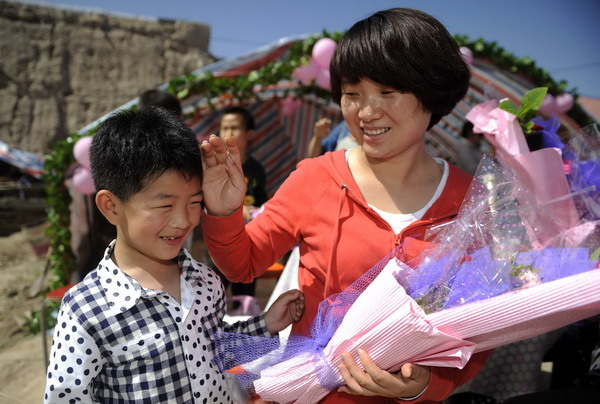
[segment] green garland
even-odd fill
[[[246,74],[233,77],[215,77],[211,72],[202,72],[195,74],[191,74],[172,79],[169,83],[167,90],[175,94],[181,101],[193,95],[202,95],[206,97],[209,106],[214,107],[210,100],[225,97],[232,98],[242,102],[259,98],[254,88],[266,88],[276,84],[283,80],[290,80],[294,70],[303,64],[308,63],[313,46],[319,39],[330,38],[338,42],[342,35],[341,31],[330,33],[324,30],[321,34],[315,34],[304,40],[291,43],[286,51],[286,57],[281,61],[269,62],[259,69]],[[309,85],[301,85],[293,89],[286,90],[284,96],[294,93],[298,98],[308,94],[314,94],[319,98],[327,100],[331,98],[332,93],[313,84]]]
[[[474,57],[483,58],[487,58],[500,68],[514,73],[523,75],[532,81],[535,87],[547,87],[550,94],[556,95],[565,92],[572,94],[575,101],[577,101],[579,95],[576,88],[568,89],[568,83],[564,80],[557,82],[553,79],[547,70],[537,66],[534,60],[529,57],[518,57],[510,53],[501,47],[495,42],[488,42],[481,38],[473,40],[464,35],[455,35],[454,37],[458,44],[470,48]],[[577,102],[575,102],[572,108],[566,114],[582,127],[596,123],[581,107]]]
[[[56,142],[51,153],[45,156],[44,167],[45,171],[43,179],[45,187],[49,226],[46,232],[50,240],[49,268],[51,275],[50,288],[55,289],[68,283],[72,272],[75,267],[75,257],[70,246],[71,236],[70,227],[70,215],[69,206],[72,200],[64,183],[66,176],[67,167],[74,162],[73,151],[73,146],[79,135],[72,135],[66,139]]]
[[[241,102],[259,98],[254,88],[266,88],[283,80],[289,80],[295,68],[309,61],[313,45],[321,38],[328,37],[338,41],[344,33],[324,31],[320,34],[315,34],[304,40],[290,44],[283,60],[268,63],[261,68],[244,75],[233,77],[216,77],[207,71],[175,78],[169,82],[167,90],[175,94],[182,100],[192,96],[201,94],[205,96],[210,104],[211,99],[226,97],[234,98]],[[50,270],[52,274],[51,288],[59,287],[68,283],[72,272],[75,267],[75,257],[70,247],[71,235],[69,230],[70,220],[69,206],[71,199],[64,183],[66,172],[69,165],[74,162],[73,147],[79,137],[93,135],[95,128],[84,134],[73,134],[68,138],[55,143],[52,151],[46,156],[44,180],[46,184],[49,226],[47,233],[51,240]],[[518,58],[504,50],[494,42],[487,42],[482,39],[472,40],[459,34],[455,38],[459,45],[469,47],[473,52],[475,57],[488,58],[500,67],[517,74],[523,74],[532,80],[536,86],[548,87],[550,93],[557,94],[568,90],[577,99],[576,89],[567,90],[566,81],[555,82],[547,71],[538,67],[530,57]],[[330,92],[319,87],[314,83],[306,86],[302,85],[285,91],[285,95],[293,94],[299,97],[311,93],[326,101],[331,98]],[[583,127],[594,121],[576,104],[567,114]]]

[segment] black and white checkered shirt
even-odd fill
[[[108,247],[104,258],[95,269],[65,295],[57,319],[48,368],[44,403],[95,403],[100,402],[125,403],[231,403],[232,397],[224,376],[213,362],[213,346],[212,337],[217,330],[261,336],[269,335],[263,315],[230,325],[223,322],[225,311],[224,289],[219,277],[208,267],[196,261],[183,249],[177,258],[182,274],[180,278],[181,304],[165,292],[143,288],[140,284],[119,269],[110,258],[114,242]]]

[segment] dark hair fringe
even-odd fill
[[[179,118],[161,108],[151,107],[139,111],[127,110],[115,113],[101,123],[92,141],[90,157],[93,180],[97,190],[104,189],[108,190],[124,201],[129,199],[167,171],[174,170],[188,180],[194,178],[202,179],[202,167],[198,142],[190,128]]]

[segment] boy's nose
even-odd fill
[[[191,213],[186,210],[188,209],[182,209],[174,214],[171,225],[175,228],[184,229],[190,226],[192,222],[192,218]]]

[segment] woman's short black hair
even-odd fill
[[[357,84],[361,79],[365,78],[400,91],[414,94],[425,109],[432,113],[429,129],[453,109],[466,93],[470,82],[470,71],[468,66],[463,60],[457,43],[442,24],[431,16],[418,10],[403,8],[395,8],[377,12],[371,16],[354,24],[341,39],[336,48],[330,66],[333,101],[340,103],[342,84]]]
[[[126,110],[115,113],[102,122],[93,138],[90,153],[90,157],[93,180],[97,190],[107,189],[123,201],[127,201],[135,194],[140,191],[167,171],[174,170],[187,180],[195,178],[202,180],[202,166],[198,142],[190,128],[178,117],[162,108],[150,107],[138,111]]]

